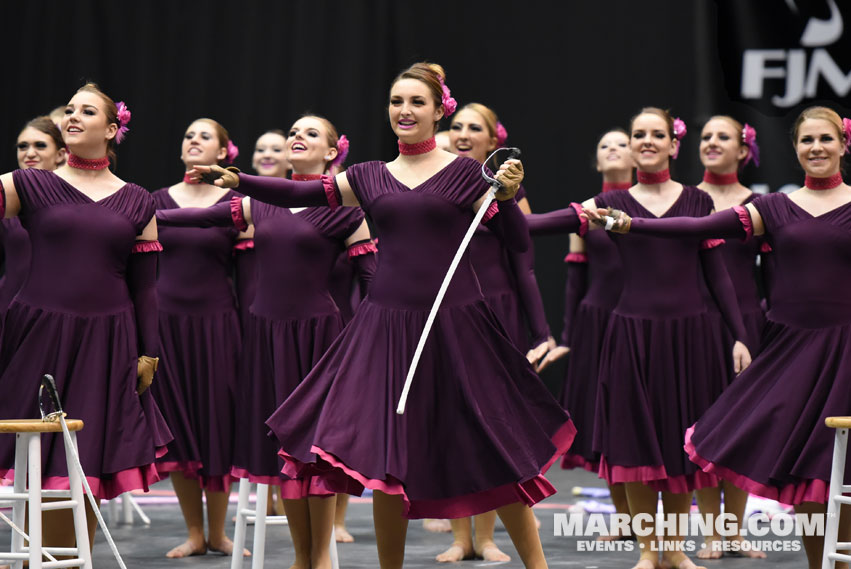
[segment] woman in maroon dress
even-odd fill
[[[85,420],[85,429],[79,439],[80,462],[97,499],[110,499],[133,489],[145,489],[159,478],[153,462],[172,437],[148,391],[157,363],[157,340],[155,282],[158,245],[153,200],[145,189],[117,178],[107,167],[116,160],[115,146],[127,130],[130,114],[123,103],[116,104],[93,84],[83,86],[69,101],[61,128],[69,152],[68,163],[54,172],[36,169],[20,170],[0,176],[6,218],[18,216],[30,236],[33,252],[27,278],[6,312],[0,354],[0,390],[7,395],[0,399],[0,417],[39,417],[38,386],[44,372],[54,375],[63,407],[71,416]],[[68,477],[61,436],[45,435],[42,464],[43,488],[68,488]],[[44,544],[72,547],[74,540],[70,511],[45,513]],[[0,438],[0,474],[11,479],[14,460],[14,438]],[[93,539],[95,518],[88,516]]]

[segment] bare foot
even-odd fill
[[[215,544],[211,541],[207,543],[207,548],[211,551],[227,556],[233,555],[233,542],[225,536],[223,536],[217,540]],[[243,549],[243,557],[250,557],[251,553],[247,549]]]
[[[660,566],[663,569],[706,569],[706,567],[697,565],[687,556],[681,553],[679,555],[669,558],[663,558]]]
[[[512,560],[509,556],[500,550],[494,542],[490,541],[476,547],[475,551],[476,557],[487,562],[506,562]]]
[[[601,535],[597,537],[597,541],[603,542],[626,541],[630,541],[634,540],[634,536],[630,534],[627,535],[623,534],[618,534],[614,535]]]
[[[657,569],[657,565],[652,559],[648,558],[641,558],[632,569]]]
[[[473,558],[474,554],[473,548],[470,546],[466,546],[458,542],[454,542],[447,550],[435,557],[437,561],[443,563],[460,561]]]
[[[207,553],[207,545],[203,541],[199,544],[195,543],[188,539],[186,542],[170,550],[165,557],[174,559],[200,555],[203,555]]]
[[[767,557],[764,551],[755,550],[750,547],[742,547],[745,541],[742,537],[735,537],[730,540],[739,544],[739,548],[734,550],[729,551],[729,555],[757,559],[763,559]]]
[[[450,523],[448,519],[423,519],[423,528],[427,531],[438,533],[447,533],[452,531]]]
[[[355,541],[353,536],[349,533],[345,527],[346,526],[336,525],[334,527],[334,531],[336,542],[345,543],[351,543]]]
[[[704,546],[697,551],[696,556],[700,559],[720,559],[723,555],[723,543],[718,537],[707,537],[705,540]]]

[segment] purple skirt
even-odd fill
[[[137,396],[137,351],[134,313],[132,305],[117,313],[87,316],[55,312],[15,300],[6,312],[0,356],[0,390],[6,395],[0,399],[0,416],[7,418],[39,418],[38,389],[43,373],[50,373],[55,379],[64,409],[70,418],[84,420],[84,428],[77,435],[81,463],[94,494],[101,499],[109,499],[131,490],[146,489],[161,478],[153,464],[156,458],[164,453],[171,434],[150,392]],[[42,484],[46,489],[68,489],[68,476],[62,434],[42,435]],[[15,437],[3,436],[0,440],[0,476],[13,479]]]
[[[237,313],[233,310],[212,314],[174,314],[161,311],[159,321],[161,360],[152,390],[175,437],[168,447],[168,454],[157,461],[157,469],[161,474],[178,471],[191,478],[198,479],[202,487],[212,491],[228,491],[230,486],[231,454],[234,441],[234,410],[233,395],[240,345],[239,323]]]
[[[563,469],[581,468],[595,473],[599,470],[600,454],[593,449],[593,440],[600,355],[608,321],[612,312],[611,308],[599,307],[583,302],[578,307],[570,337],[570,349],[561,400],[562,407],[569,411],[578,432],[570,449],[562,458],[561,465]]]
[[[267,422],[280,441],[285,473],[291,476],[317,475],[333,491],[358,494],[366,487],[403,496],[405,517],[465,517],[519,501],[531,505],[556,492],[541,474],[570,446],[575,430],[569,418],[506,335],[502,325],[484,301],[447,307],[439,311],[410,391],[406,412],[402,416],[395,413],[412,355],[429,312],[422,310],[399,310],[377,304],[366,297],[352,321],[301,384]]]
[[[279,320],[264,318],[249,311],[244,334],[241,379],[237,393],[237,406],[241,432],[241,443],[235,447],[232,474],[251,481],[282,486],[284,497],[293,499],[330,493],[319,490],[316,483],[303,480],[293,480],[282,473],[283,462],[278,455],[279,445],[264,422],[298,386],[343,329],[341,316],[337,312],[302,320]]]
[[[717,314],[706,312],[677,318],[651,319],[612,314],[602,347],[593,448],[601,453],[599,474],[610,483],[643,482],[661,491],[683,493],[718,484],[716,476],[701,472],[683,451],[682,441],[686,431],[720,395],[728,381],[730,356],[724,342],[720,318]]]
[[[819,329],[801,329],[768,320],[763,335],[763,349],[748,369],[742,372],[718,400],[697,422],[688,434],[685,447],[691,459],[707,472],[728,480],[751,493],[788,504],[797,504],[808,501],[825,503],[828,496],[832,457],[834,430],[825,426],[824,419],[830,416],[846,416],[851,414],[851,325]],[[851,453],[845,468],[851,468]]]
[[[497,295],[485,297],[486,302],[492,309],[503,325],[509,337],[517,348],[517,349],[525,354],[531,347],[524,318],[520,306],[517,295],[514,291],[509,290]]]

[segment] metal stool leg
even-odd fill
[[[269,485],[258,483],[257,485],[255,513],[254,544],[252,554],[252,569],[263,569],[265,560],[266,515]]]
[[[339,569],[339,560],[337,546],[335,531],[334,527],[332,525],[332,529],[329,547],[332,569]],[[330,499],[336,499],[335,497]]]
[[[26,435],[18,433],[16,437],[14,486],[15,494],[22,494],[26,492],[26,488],[28,440]],[[22,501],[15,501],[13,504],[13,511],[12,518],[15,525],[20,528],[24,528],[25,522],[27,503]],[[11,538],[11,552],[16,553],[22,553],[24,546],[24,538],[17,532],[13,531]],[[16,560],[12,565],[13,569],[23,569],[23,560]]]
[[[822,569],[833,569],[835,565],[835,558],[837,547],[839,523],[839,513],[841,509],[841,504],[836,498],[842,496],[842,486],[844,482],[844,473],[847,447],[848,429],[838,428],[835,435],[834,447],[827,512],[822,565]]]
[[[247,513],[249,505],[249,496],[251,484],[247,478],[241,478],[239,484],[239,488],[236,518],[233,542],[233,551],[231,565],[231,569],[242,569],[243,561],[243,556],[241,553],[244,549],[245,545],[247,528]]]
[[[71,499],[77,503],[72,509],[73,514],[78,555],[84,562],[83,569],[92,569],[92,563],[85,509],[85,499],[82,482],[78,472],[75,467],[70,452],[66,452],[66,456],[68,467]],[[77,448],[76,433],[71,431],[70,436],[75,449]]]
[[[41,486],[41,462],[40,433],[28,433],[26,437],[28,451],[29,493],[29,565],[30,569],[42,569],[42,509]]]

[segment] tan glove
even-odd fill
[[[236,188],[239,184],[239,180],[238,175],[241,171],[237,168],[232,166],[224,168],[217,165],[201,166],[199,165],[192,168],[187,174],[195,183],[205,183],[225,188]]]
[[[514,159],[509,159],[502,164],[496,174],[495,178],[503,184],[503,188],[496,192],[495,197],[498,201],[505,201],[514,198],[524,177],[524,172],[522,163],[518,160]]]
[[[153,381],[154,374],[157,370],[158,366],[159,358],[142,355],[138,358],[137,365],[137,394],[141,395],[143,393],[150,387]]]
[[[601,210],[598,210],[602,215],[591,219],[594,223],[603,227],[608,231],[616,233],[624,234],[628,233],[631,226],[631,217],[621,210],[610,207],[606,209],[604,215]]]

